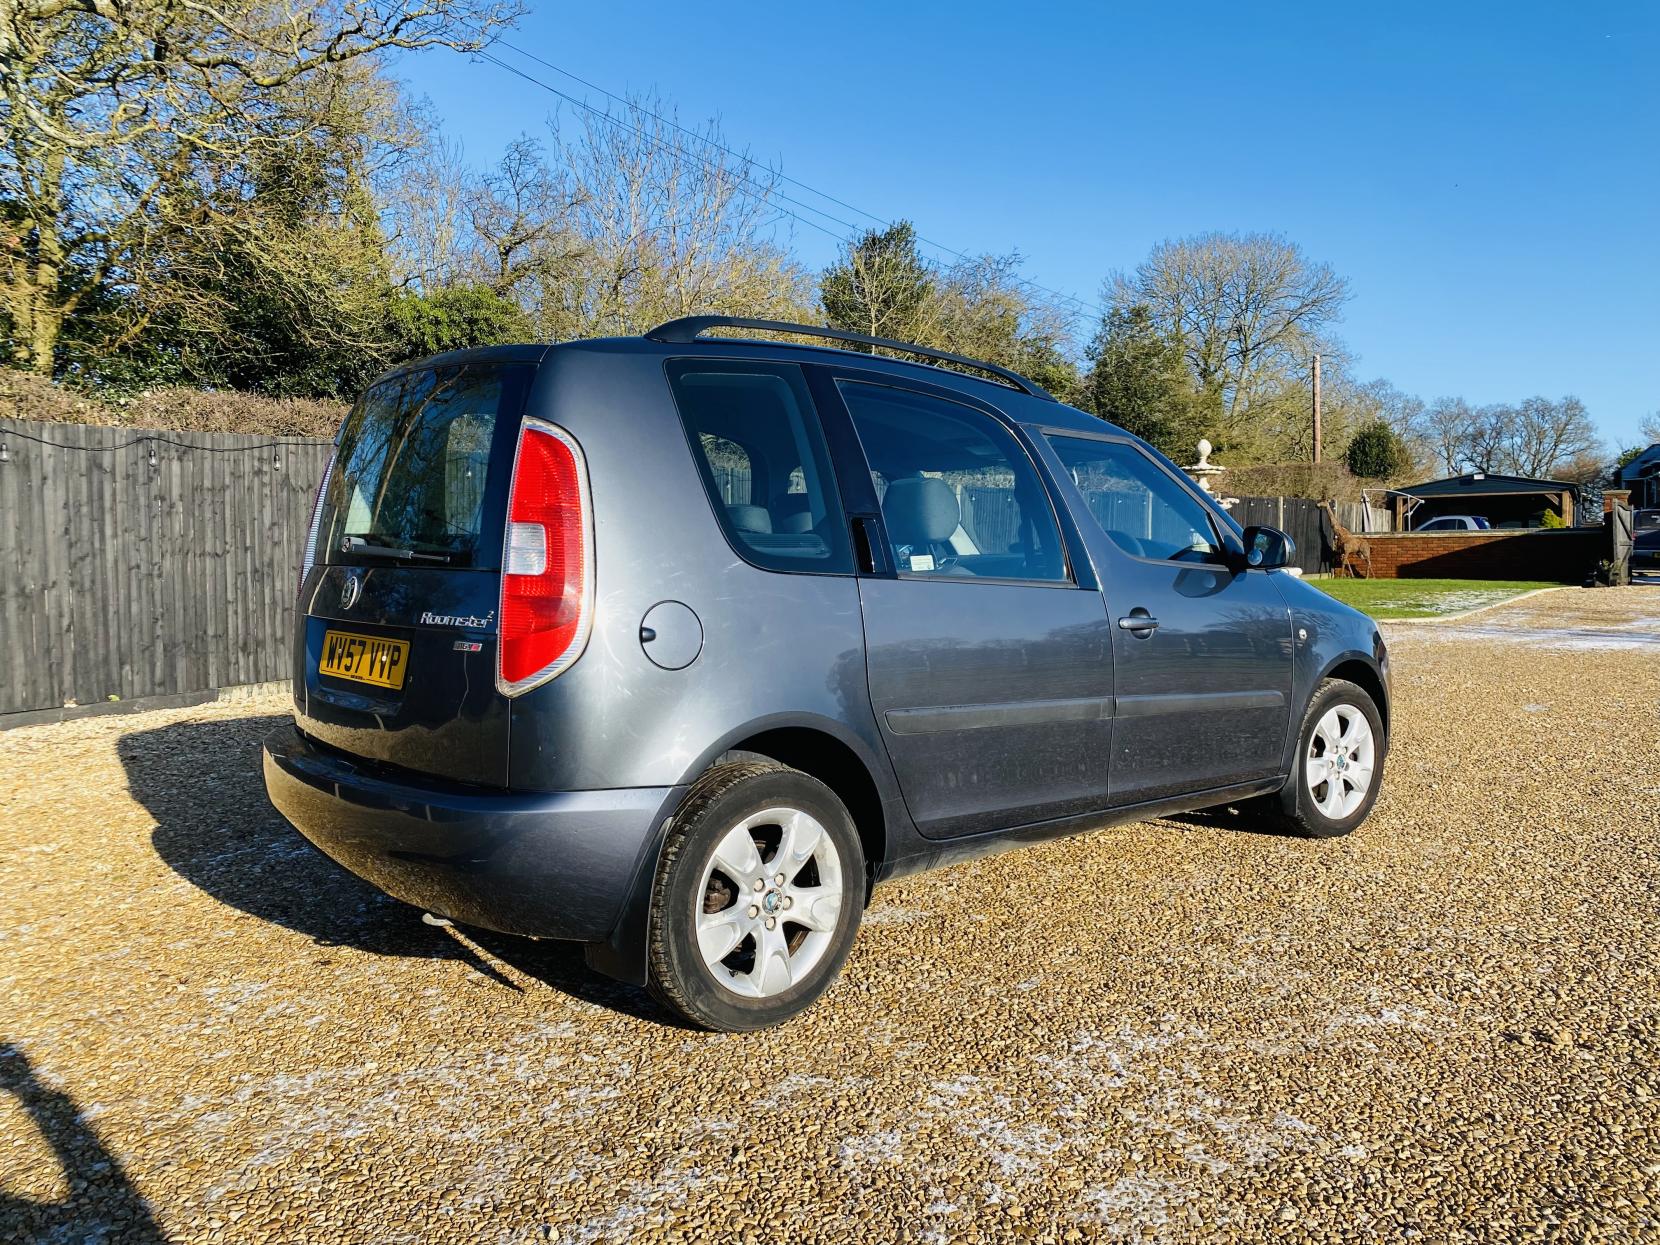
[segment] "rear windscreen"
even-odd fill
[[[509,388],[517,369],[476,364],[404,373],[371,387],[349,416],[340,434],[335,469],[325,492],[318,555],[323,562],[376,564],[400,560],[412,565],[490,566],[499,563],[500,547],[484,549],[487,486],[499,416],[504,413],[504,389]]]

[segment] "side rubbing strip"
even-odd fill
[[[889,729],[895,735],[905,735],[1054,723],[1106,720],[1113,716],[1114,702],[1110,696],[1057,700],[1040,700],[1003,703],[913,708],[889,711],[884,715]]]
[[[1128,695],[1117,697],[1117,716],[1121,718],[1153,716],[1167,714],[1227,710],[1271,709],[1280,707],[1286,702],[1283,694],[1276,690],[1175,694]]]

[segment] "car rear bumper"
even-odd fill
[[[493,793],[370,774],[349,759],[317,747],[290,724],[270,734],[264,744],[264,777],[271,802],[307,839],[340,864],[396,898],[462,923],[514,934],[592,942],[606,939],[613,931],[663,816],[679,801],[682,788],[633,788],[557,793]]]

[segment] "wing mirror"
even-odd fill
[[[1283,568],[1291,563],[1295,552],[1295,543],[1289,535],[1278,529],[1266,526],[1251,526],[1243,529],[1244,552],[1241,560],[1245,569],[1270,570]]]

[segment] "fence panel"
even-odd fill
[[[0,419],[0,660],[0,713],[181,693],[289,677],[289,619],[314,488],[327,460],[329,442],[222,434],[172,433]]]
[[[1263,525],[1279,528],[1291,536],[1295,546],[1294,563],[1307,574],[1315,574],[1330,570],[1330,547],[1326,535],[1327,528],[1325,518],[1317,503],[1309,499],[1274,497],[1243,497],[1230,508],[1230,513],[1242,526]]]
[[[327,440],[279,439],[227,434],[167,433],[0,419],[0,669],[0,714],[202,690],[289,677],[290,613],[313,491],[328,457]],[[1296,561],[1307,574],[1330,570],[1327,521],[1314,500],[1245,496],[1231,510],[1240,523],[1279,526],[1297,542]],[[965,522],[985,548],[1005,548],[1018,538],[1018,513],[1008,489],[963,487],[960,495]],[[1143,503],[1103,492],[1094,517],[1106,528],[1132,530],[1149,522]],[[727,502],[749,501],[749,472],[723,463],[716,469],[718,487]],[[1368,530],[1360,505],[1342,504],[1338,514],[1352,531]]]

